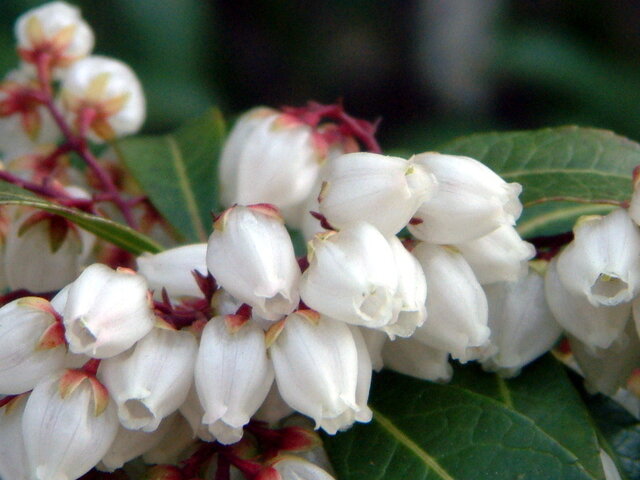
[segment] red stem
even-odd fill
[[[120,210],[127,224],[132,228],[137,229],[137,223],[134,218],[130,205],[122,196],[109,175],[101,166],[88,147],[85,137],[87,126],[95,112],[84,110],[80,112],[81,126],[81,135],[76,135],[71,128],[60,111],[55,104],[50,90],[48,60],[47,56],[43,54],[37,63],[38,69],[38,78],[45,95],[42,101],[66,139],[70,150],[75,151],[95,174],[102,185],[103,190],[112,196],[111,200]]]

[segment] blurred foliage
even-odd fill
[[[76,2],[97,33],[97,52],[126,60],[139,73],[148,95],[149,113],[146,132],[166,132],[217,103],[228,117],[257,104],[300,104],[311,98],[327,103],[342,98],[348,110],[372,120],[382,117],[380,134],[384,147],[406,152],[425,150],[459,135],[477,131],[534,128],[572,123],[609,129],[636,139],[640,138],[640,73],[640,3],[629,0],[618,2],[571,0],[452,0],[442,13],[442,2],[423,0],[369,2],[336,0],[297,3],[272,0],[164,0],[80,0]],[[475,73],[462,70],[448,78],[435,60],[424,52],[422,45],[437,36],[433,30],[441,21],[455,31],[455,20],[448,16],[464,14],[470,3],[487,6],[484,31],[472,33],[462,28],[460,38],[442,38],[442,56],[452,59],[475,42],[486,40],[491,47],[479,70],[483,98],[475,104],[457,105],[439,91],[437,84],[456,83]],[[6,71],[16,64],[11,29],[17,15],[43,0],[4,0],[0,26],[0,66]],[[431,68],[431,78],[422,71]],[[433,81],[439,73],[446,78]]]

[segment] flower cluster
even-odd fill
[[[479,361],[484,368],[509,377],[554,346],[565,332],[569,339],[559,355],[583,374],[593,389],[612,395],[637,391],[640,350],[635,325],[640,322],[640,188],[626,208],[618,208],[607,216],[583,218],[569,241],[537,250],[514,229],[522,210],[519,184],[506,182],[477,159],[426,151],[406,158],[383,155],[375,139],[376,125],[349,116],[340,105],[309,104],[299,108],[255,108],[239,118],[226,140],[219,163],[220,190],[226,210],[216,215],[207,243],[185,245],[133,259],[56,214],[20,207],[0,209],[1,285],[8,292],[0,298],[0,476],[6,480],[76,480],[94,468],[111,473],[138,456],[150,465],[148,479],[246,478],[250,480],[331,480],[317,433],[295,423],[294,411],[312,419],[315,428],[332,434],[373,418],[367,401],[373,372],[384,367],[423,379],[444,382],[452,377],[451,361]],[[138,131],[146,111],[141,86],[130,68],[116,60],[91,55],[94,35],[76,8],[60,1],[26,12],[15,25],[22,64],[0,84],[0,153],[6,166],[0,178],[65,207],[119,219],[141,231],[140,223],[162,225],[148,201],[119,179],[119,168],[94,156],[91,146]],[[84,162],[84,170],[70,165],[65,156],[74,151]],[[295,246],[290,231],[296,229],[308,244]]]

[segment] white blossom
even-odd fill
[[[235,443],[242,438],[242,427],[247,423],[263,402],[273,382],[274,377],[273,368],[267,356],[264,332],[250,321],[240,326],[236,322],[236,316],[215,317],[208,322],[203,331],[195,369],[195,382],[199,398],[205,412],[202,422],[207,425],[211,434],[223,444]]]
[[[205,276],[207,275],[206,256],[207,244],[201,243],[172,248],[156,254],[146,253],[137,258],[138,273],[145,277],[150,289],[154,290],[154,295],[159,298],[164,287],[170,297],[177,298],[186,296],[201,297],[202,293],[192,273],[196,271]]]
[[[594,306],[585,295],[578,295],[568,290],[560,279],[558,272],[558,256],[550,262],[545,278],[545,292],[548,305],[558,323],[568,332],[590,347],[607,348],[619,337],[629,319],[631,311],[631,304],[623,303],[612,306]]]
[[[574,229],[574,239],[561,253],[558,257],[557,271],[560,279],[565,287],[575,295],[586,297],[593,306],[611,306],[630,301],[635,297],[640,289],[640,231],[630,218],[626,210],[618,209],[603,217],[595,216],[581,219]]]
[[[288,455],[284,455],[276,458],[271,464],[276,471],[280,474],[280,480],[335,480],[334,477],[318,466],[310,462],[299,457]]]
[[[296,410],[314,419],[317,428],[321,428],[333,435],[342,425],[337,426],[334,420],[346,413],[351,412],[356,415],[361,408],[356,401],[356,393],[358,378],[358,350],[352,333],[348,325],[320,315],[310,310],[302,310],[289,315],[284,322],[284,327],[270,347],[270,352],[276,374],[276,379],[279,391],[285,401]]]
[[[488,234],[468,242],[456,245],[471,267],[479,282],[484,285],[496,282],[516,281],[526,275],[527,269],[527,261],[533,258],[536,252],[533,245],[523,240],[512,226],[504,224]]]
[[[118,428],[118,421],[115,406],[109,399],[107,393],[88,378],[73,382],[69,385],[66,376],[51,377],[38,384],[30,395],[24,412],[23,423],[23,434],[33,480],[75,480],[94,467],[108,451],[116,435]]]
[[[117,405],[120,421],[126,429],[140,429],[146,432],[153,432],[163,419],[178,409],[185,401],[191,385],[198,346],[195,338],[189,331],[178,331],[166,328],[154,328],[130,350],[105,360],[101,363],[100,375]]]
[[[294,310],[299,302],[298,285],[300,270],[295,257],[291,239],[277,211],[271,205],[255,205],[250,207],[238,206],[226,210],[215,223],[214,230],[209,239],[207,251],[207,267],[222,288],[239,300],[252,306],[257,314],[269,320],[276,320]]]
[[[427,169],[434,174],[438,182],[438,187],[434,196],[420,206],[414,217],[416,221],[409,225],[409,230],[418,238],[429,243],[446,244],[460,244],[484,236],[504,224],[513,225],[523,209],[518,197],[522,189],[518,183],[508,184],[489,168],[472,158],[428,152],[413,156],[411,160]]]
[[[101,56],[90,56],[75,62],[64,74],[62,81],[62,104],[68,119],[78,126],[85,121],[84,116],[92,115],[87,121],[87,135],[93,141],[102,142],[137,132],[143,124],[146,113],[146,101],[140,82],[129,66],[117,60]]]
[[[387,156],[365,152],[345,154],[329,162],[319,197],[320,212],[325,216],[331,225],[337,228],[345,228],[358,221],[362,221],[372,224],[386,236],[394,235],[405,227],[420,205],[432,197],[436,189],[437,183],[434,176],[422,166],[398,157]]]
[[[25,297],[11,302],[0,308],[0,393],[9,394],[18,394],[30,390],[43,378],[63,368],[66,351],[62,328],[55,316],[55,312],[48,301],[35,297]]]
[[[516,282],[498,282],[484,287],[489,306],[490,354],[481,359],[484,367],[509,374],[517,373],[519,369],[551,349],[562,333],[562,329],[555,319],[546,302],[543,277],[532,269],[526,275]]]
[[[298,206],[307,198],[316,181],[322,163],[326,157],[327,150],[311,128],[294,116],[264,107],[260,107],[249,111],[239,118],[224,146],[220,161],[221,192],[224,205],[243,204],[270,203],[280,208]]]
[[[30,54],[37,52],[48,53],[50,60],[55,67],[65,67],[90,53],[94,45],[94,35],[88,24],[82,19],[79,9],[61,1],[54,1],[28,11],[21,15],[17,20],[15,26],[15,33],[18,44],[18,48],[25,60],[34,61]]]
[[[6,405],[0,409],[0,478],[11,480],[31,480],[30,472],[22,430],[22,423],[23,415],[27,400],[27,396],[21,396],[12,400]]]
[[[421,264],[426,277],[428,290],[427,304],[428,320],[415,331],[414,338],[438,350],[449,352],[452,357],[464,362],[475,357],[474,349],[485,345],[489,338],[487,299],[471,268],[462,255],[451,249],[425,243],[419,243],[412,252]]]
[[[63,315],[69,349],[74,353],[84,353],[96,358],[107,358],[123,352],[148,333],[154,325],[155,317],[149,303],[147,286],[144,277],[127,270],[115,271],[104,265],[92,264],[70,285]]]
[[[386,368],[414,377],[425,380],[441,382],[447,382],[452,378],[453,370],[449,362],[449,355],[446,351],[437,349],[425,344],[414,338],[402,339],[401,338],[393,341],[386,341],[382,350],[382,357]]]
[[[306,305],[334,319],[356,325],[366,326],[370,328],[381,328],[396,321],[398,311],[396,294],[398,287],[398,270],[393,250],[382,234],[370,224],[358,222],[340,231],[317,235],[310,245],[309,266],[303,275],[300,284],[300,295]]]

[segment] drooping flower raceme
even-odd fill
[[[298,284],[300,269],[296,261],[291,239],[277,210],[269,205],[254,205],[249,207],[237,206],[226,210],[215,223],[214,230],[209,239],[207,251],[207,266],[221,287],[227,291],[237,299],[250,305],[259,316],[271,320],[276,320],[294,310],[299,301]]]

